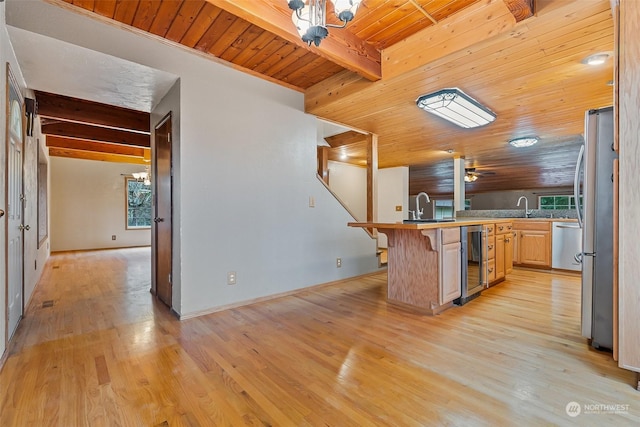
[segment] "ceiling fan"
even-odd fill
[[[477,171],[476,168],[465,168],[465,172],[464,181],[469,183],[474,182],[481,176],[484,175],[494,175],[495,173],[496,172],[486,171]]]

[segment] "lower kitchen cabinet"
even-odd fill
[[[515,238],[514,251],[512,252],[514,257],[514,264],[547,269],[551,269],[551,235],[550,222],[546,221],[514,221]]]
[[[439,294],[439,304],[443,305],[461,296],[461,272],[462,264],[461,255],[460,228],[454,228],[452,229],[441,229],[440,267]]]
[[[504,249],[505,271],[505,275],[511,274],[513,270],[513,263],[514,265],[513,259],[514,249],[513,250],[515,238],[514,234],[511,230],[509,233],[505,235],[504,240]]]
[[[512,271],[513,263],[513,248],[512,250],[513,241],[512,222],[498,223],[493,225],[494,235],[487,234],[488,248],[489,248],[487,257],[488,267],[488,281],[489,287],[504,280],[507,274]]]
[[[495,280],[502,279],[504,278],[506,273],[505,264],[505,235],[495,235]]]

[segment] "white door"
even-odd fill
[[[23,163],[22,109],[19,103],[15,99],[11,101],[9,143],[7,161],[8,166],[7,219],[7,241],[8,297],[7,301],[8,317],[8,337],[12,336],[23,314],[23,231],[26,227],[22,224],[23,216],[22,171]]]

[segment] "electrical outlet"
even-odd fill
[[[227,275],[227,284],[230,285],[235,285],[236,283],[236,272],[234,271],[229,271]]]
[[[313,196],[310,196],[309,199],[309,207],[313,208],[314,206],[315,208],[315,200]]]
[[[112,240],[115,241],[116,239],[116,235],[112,235]]]
[[[341,258],[337,258],[336,261],[336,267],[339,268],[342,266],[342,262]]]

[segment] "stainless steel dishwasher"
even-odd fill
[[[577,271],[581,271],[581,265],[575,260],[575,256],[582,251],[582,231],[580,227],[577,223],[569,222],[553,222],[552,235],[552,268]]]

